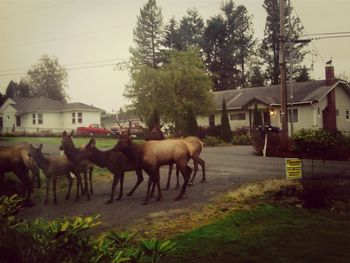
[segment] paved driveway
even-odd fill
[[[202,158],[206,161],[207,183],[199,183],[201,176],[201,170],[199,170],[194,186],[189,188],[183,200],[177,202],[173,201],[177,194],[173,188],[175,181],[173,177],[171,189],[167,191],[163,191],[163,199],[159,202],[152,200],[149,205],[145,206],[141,205],[146,192],[147,182],[142,183],[132,197],[124,197],[122,201],[115,202],[109,205],[103,203],[109,198],[112,176],[108,175],[104,181],[95,184],[95,193],[90,201],[86,201],[85,197],[77,202],[72,200],[65,201],[63,197],[64,192],[58,197],[59,205],[53,205],[43,206],[43,197],[34,195],[34,201],[37,205],[32,208],[26,208],[22,217],[32,218],[39,217],[51,218],[69,216],[99,214],[103,223],[100,227],[101,230],[107,230],[111,228],[124,229],[133,224],[137,223],[137,220],[156,216],[160,213],[175,213],[198,208],[214,197],[218,194],[233,190],[240,186],[242,183],[261,180],[271,178],[285,178],[284,162],[284,158],[266,158],[255,156],[254,152],[250,146],[230,146],[226,147],[207,147],[203,149]],[[329,176],[339,174],[345,176],[350,176],[350,162],[335,162],[327,161],[324,165],[322,161],[316,161],[314,165],[314,176]],[[136,181],[136,176],[132,173],[128,173],[125,179],[125,193],[130,190]],[[311,177],[311,161],[307,159],[304,163],[304,172],[307,177]],[[167,167],[161,169],[161,182],[164,187],[167,177]],[[57,148],[44,145],[44,150],[54,154],[59,153]],[[75,189],[71,192],[74,198]],[[146,181],[149,177],[144,173]]]

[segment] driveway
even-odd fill
[[[173,175],[171,189],[163,192],[163,200],[159,202],[152,200],[145,206],[141,205],[146,192],[148,176],[144,174],[145,180],[131,197],[124,196],[123,201],[116,201],[112,204],[107,205],[103,203],[109,198],[112,177],[107,170],[103,181],[94,184],[95,192],[90,201],[86,201],[84,196],[77,203],[72,199],[65,202],[62,192],[58,197],[58,204],[44,206],[42,197],[34,195],[35,207],[27,208],[23,211],[22,217],[29,218],[34,218],[38,217],[51,218],[82,215],[100,214],[102,223],[98,230],[104,231],[112,228],[121,230],[126,229],[131,225],[137,223],[138,220],[156,216],[160,213],[179,213],[201,207],[218,194],[233,190],[244,183],[272,178],[285,178],[284,158],[259,157],[255,155],[251,146],[227,146],[223,147],[205,147],[201,156],[206,161],[207,183],[199,183],[202,175],[200,168],[193,187],[189,187],[183,200],[173,201],[177,194],[173,188],[176,182]],[[331,176],[335,175],[350,176],[350,162],[342,162],[326,161],[324,165],[323,161],[314,161],[314,176]],[[136,175],[132,172],[126,175],[125,180],[124,193],[128,192],[136,181]],[[303,164],[305,177],[312,177],[311,160],[305,160]],[[161,185],[165,185],[167,177],[167,167],[162,167],[161,172]],[[44,150],[53,154],[59,153],[57,148],[45,145]],[[72,197],[75,193],[75,188],[73,188]]]

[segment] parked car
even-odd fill
[[[86,127],[78,127],[77,130],[78,135],[109,135],[113,134],[113,131],[107,129],[98,124],[91,124]]]

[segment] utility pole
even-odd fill
[[[285,10],[286,8],[285,3],[286,5],[285,0],[280,0],[280,34],[279,38],[280,46],[280,52],[279,56],[280,72],[281,90],[280,94],[281,98],[281,114],[282,134],[283,138],[287,143],[288,135],[288,127],[287,104],[287,96],[286,73],[286,49],[285,44],[286,46],[285,25]]]

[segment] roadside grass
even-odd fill
[[[45,145],[46,144],[54,145],[58,147],[61,143],[61,137],[1,137],[0,140],[1,141],[9,142],[14,144],[21,143],[25,143],[23,142],[37,144],[41,143]],[[118,140],[117,139],[112,137],[110,138],[105,138],[97,137],[95,138],[96,142],[96,146],[99,148],[111,148],[116,144]],[[79,147],[85,145],[89,142],[92,137],[74,137],[73,140],[76,147]],[[134,140],[134,142],[139,143],[143,141],[144,140]]]
[[[203,263],[210,262],[327,262],[349,262],[350,256],[350,224],[349,219],[320,211],[310,211],[298,208],[264,204],[249,210],[230,212],[227,216],[212,223],[186,233],[171,238],[176,244],[176,249],[174,253],[164,258],[161,262],[173,263],[180,262],[199,262]]]

